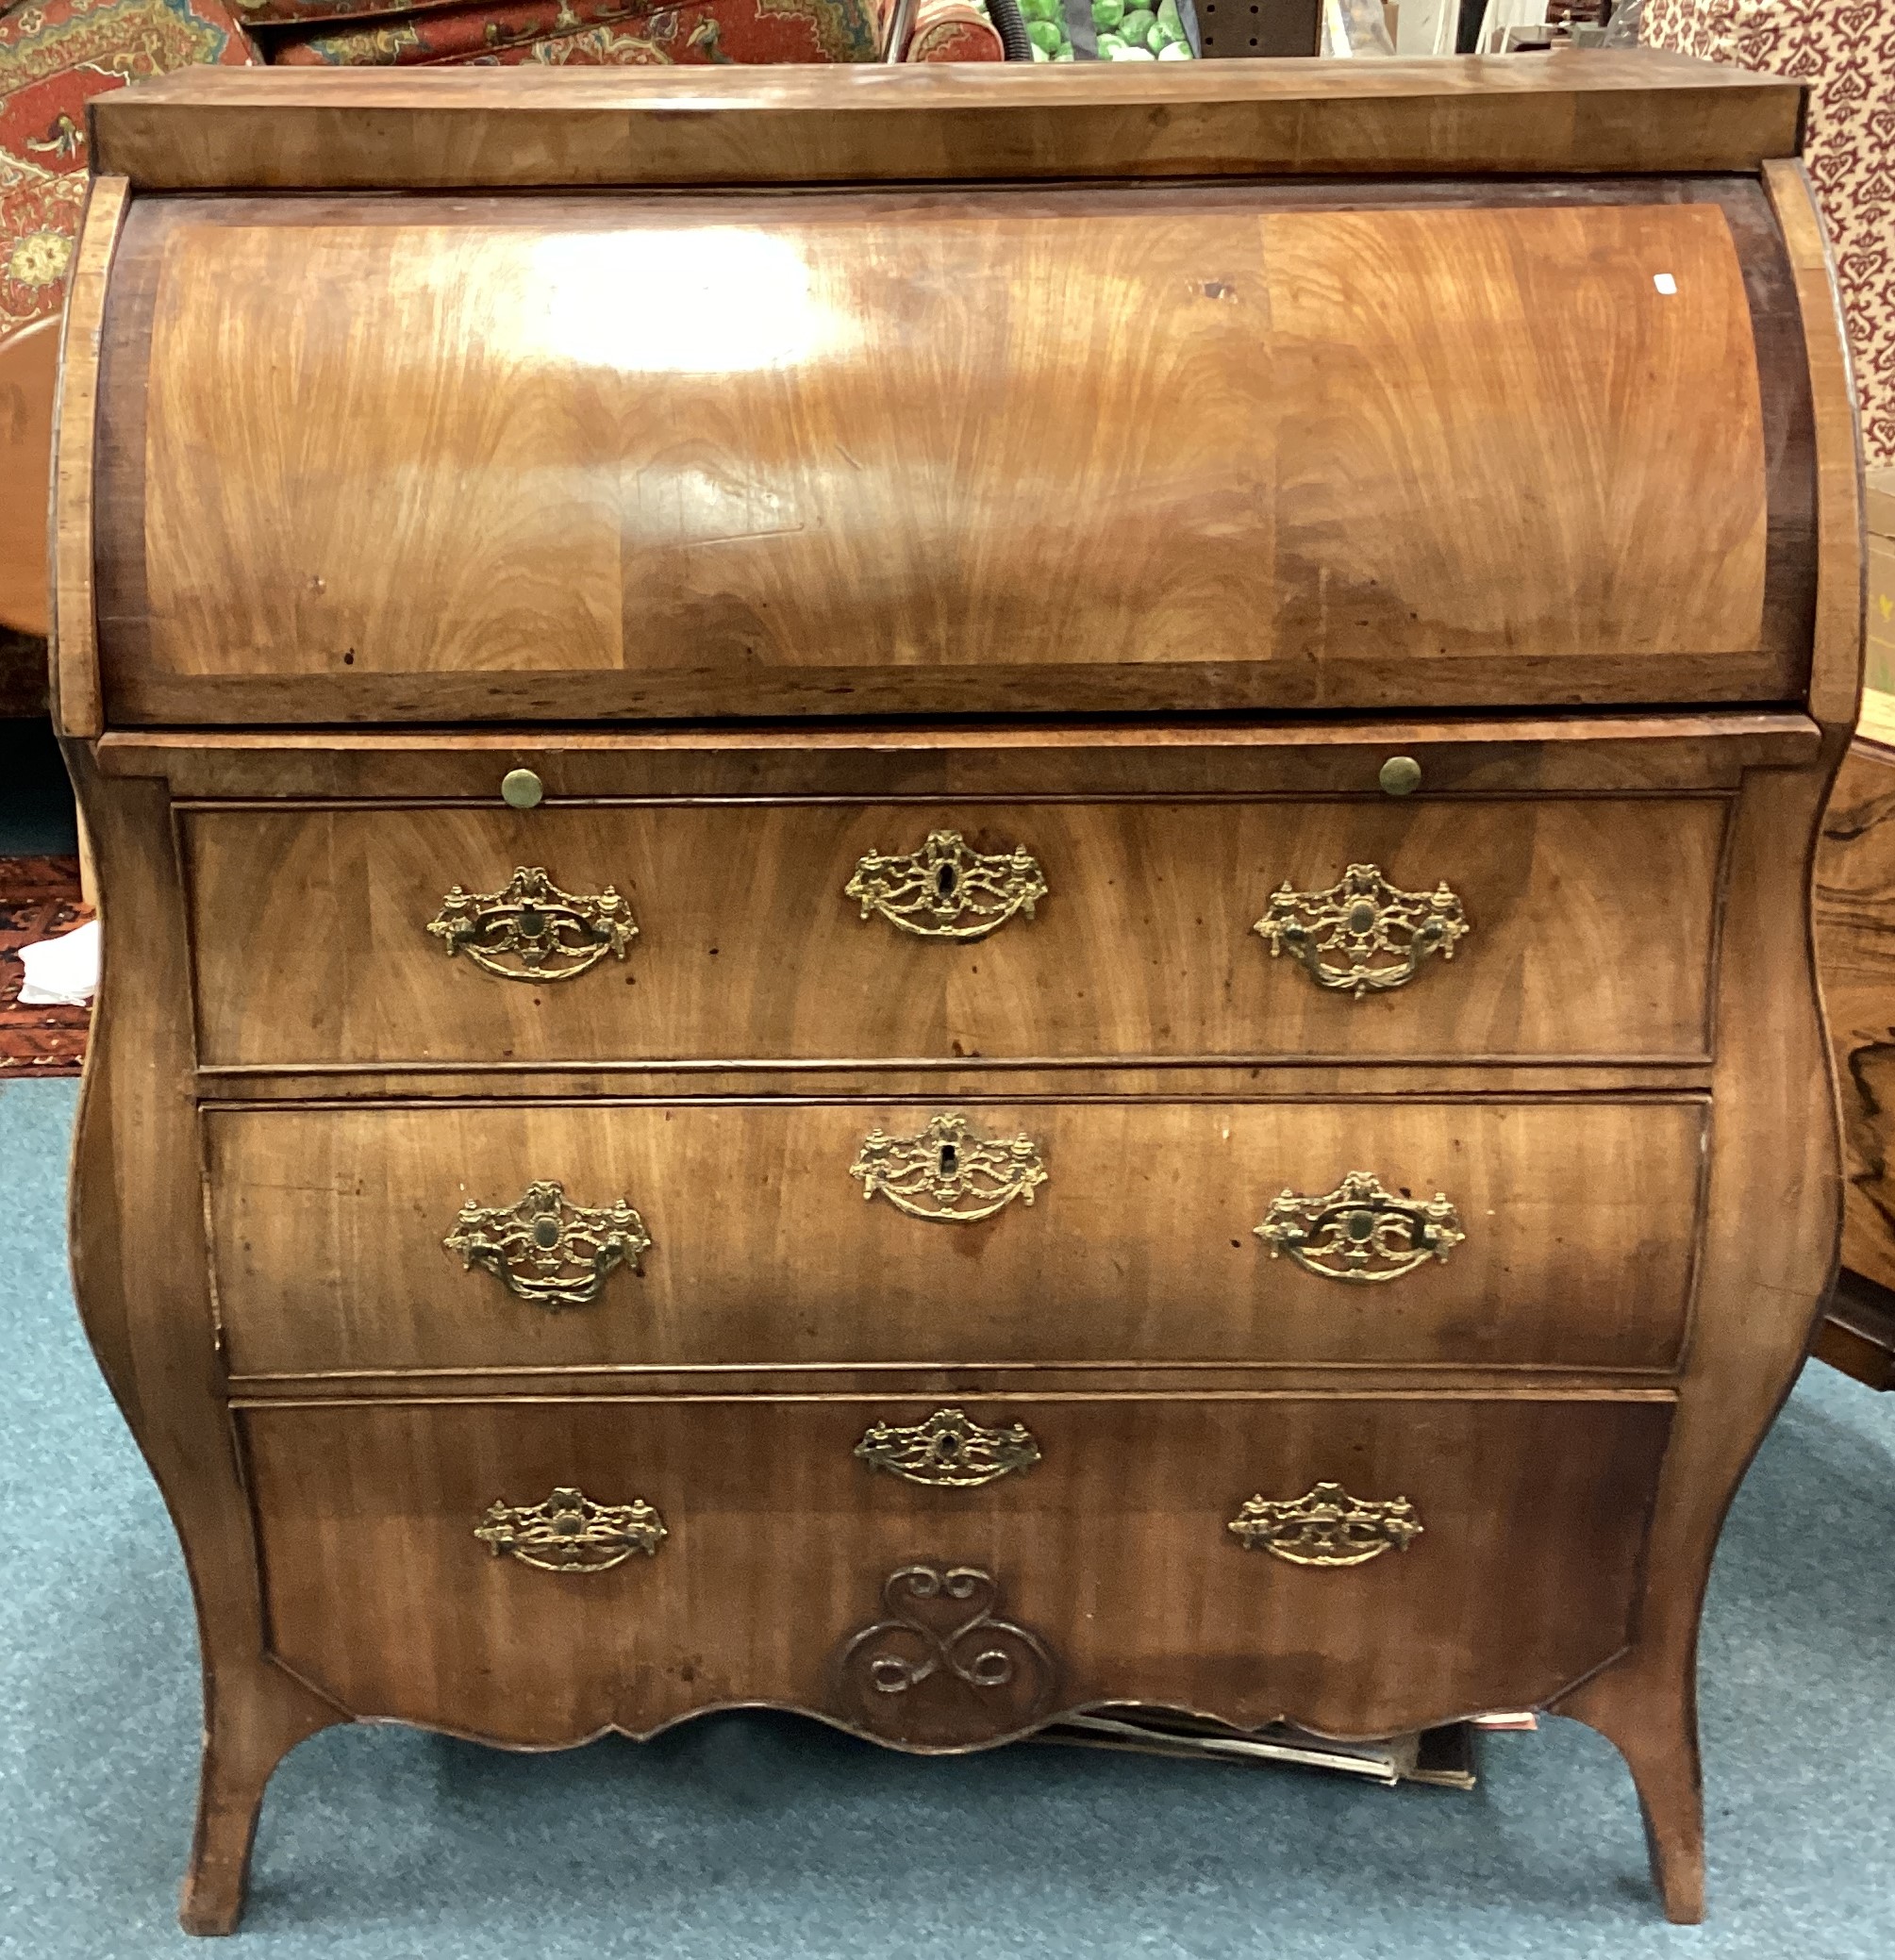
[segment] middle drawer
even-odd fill
[[[218,1301],[234,1375],[504,1368],[1181,1363],[1438,1364],[1664,1370],[1675,1365],[1687,1323],[1709,1104],[1702,1096],[1637,1099],[1238,1104],[1085,1101],[934,1105],[763,1102],[206,1107]]]

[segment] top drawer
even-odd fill
[[[110,721],[200,725],[764,715],[1789,701],[1804,691],[1812,589],[1807,374],[1782,242],[1755,182],[1706,177],[1555,184],[1159,187],[491,196],[148,196],[133,203],[112,267],[102,357],[96,521],[101,675]]]
[[[577,802],[523,811],[474,806],[194,806],[178,818],[191,926],[199,1058],[209,1069],[830,1063],[1416,1062],[1558,1061],[1632,1064],[1705,1061],[1727,800],[1719,795],[859,802],[845,799]]]

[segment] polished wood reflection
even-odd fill
[[[919,1221],[864,1196],[849,1169],[867,1135],[913,1136],[938,1105],[925,1103],[514,1104],[208,1112],[205,1121],[212,1250],[230,1366],[241,1374],[499,1367],[1185,1362],[1527,1365],[1666,1370],[1680,1354],[1692,1269],[1707,1112],[1702,1098],[1626,1102],[970,1103],[963,1108],[976,1136],[1031,1138],[1049,1176],[1034,1198],[974,1225]],[[442,1248],[461,1204],[510,1204],[535,1179],[557,1179],[575,1204],[631,1201],[654,1241],[640,1274],[613,1273],[592,1307],[548,1315]],[[1381,1286],[1351,1287],[1273,1258],[1253,1230],[1283,1189],[1322,1194],[1357,1168],[1423,1201],[1445,1189],[1468,1235],[1447,1258]]]
[[[112,595],[103,646],[108,695],[130,720],[341,720],[517,711],[573,719],[618,705],[641,713],[1362,704],[1428,695],[1444,703],[1793,693],[1802,655],[1763,631],[1767,531],[1762,398],[1742,271],[1727,216],[1716,204],[1538,202],[1488,208],[1296,209],[1272,191],[1184,193],[969,191],[945,214],[907,194],[560,203],[526,227],[505,204],[157,201],[135,210],[122,256],[153,293],[142,378],[115,366],[137,454],[105,477],[115,556],[142,581]],[[431,350],[424,380],[408,359],[364,362],[365,345]]]
[[[194,811],[181,821],[193,912],[201,1058],[209,1066],[483,1062],[1215,1057],[1379,1059],[1558,1055],[1628,1060],[1704,1059],[1718,868],[1729,806],[1724,797],[1388,798],[1343,802],[775,805],[678,806]],[[1451,885],[1472,925],[1449,960],[1432,959],[1402,988],[1361,999],[1320,988],[1292,957],[1273,956],[1253,928],[1280,885],[1319,891],[1365,860],[1409,891]],[[519,866],[542,866],[569,890],[618,890],[640,928],[627,954],[555,986],[500,981],[445,952],[424,930],[451,884],[491,892]],[[843,887],[863,853],[909,849],[945,826],[989,851],[1029,848],[1052,885],[1035,911],[970,944],[932,943],[863,918]]]
[[[1031,1471],[971,1491],[925,1491],[867,1470],[852,1447],[873,1420],[916,1420],[931,1404],[863,1396],[820,1403],[455,1404],[245,1409],[239,1420],[262,1526],[273,1653],[341,1706],[524,1745],[573,1742],[612,1725],[644,1733],[694,1708],[763,1699],[856,1725],[833,1667],[848,1636],[880,1617],[883,1579],[918,1558],[985,1567],[1004,1584],[1006,1616],[1040,1636],[1056,1667],[1055,1707],[1119,1698],[1216,1710],[1239,1724],[1270,1721],[1288,1704],[1327,1733],[1378,1736],[1476,1707],[1537,1704],[1621,1651],[1630,1636],[1644,1520],[1618,1493],[1650,1485],[1672,1414],[1667,1401],[1149,1400],[970,1404],[984,1420],[1028,1419],[1044,1453]],[[1408,1496],[1425,1522],[1413,1548],[1345,1572],[1301,1569],[1241,1550],[1225,1522],[1259,1488],[1292,1498],[1335,1471],[1379,1494]],[[557,1484],[657,1504],[670,1534],[659,1552],[598,1575],[565,1578],[490,1556],[472,1530],[495,1497],[533,1503]],[[983,1711],[968,1706],[960,1736],[981,1735]]]

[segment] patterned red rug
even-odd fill
[[[22,1007],[16,998],[24,975],[17,948],[71,929],[91,916],[81,897],[78,859],[65,856],[0,857],[0,1077],[23,1075],[77,1075],[82,1067],[90,1023],[88,1007]]]

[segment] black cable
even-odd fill
[[[1001,39],[1005,59],[1012,61],[1032,61],[1033,45],[1017,0],[987,0],[988,11]]]

